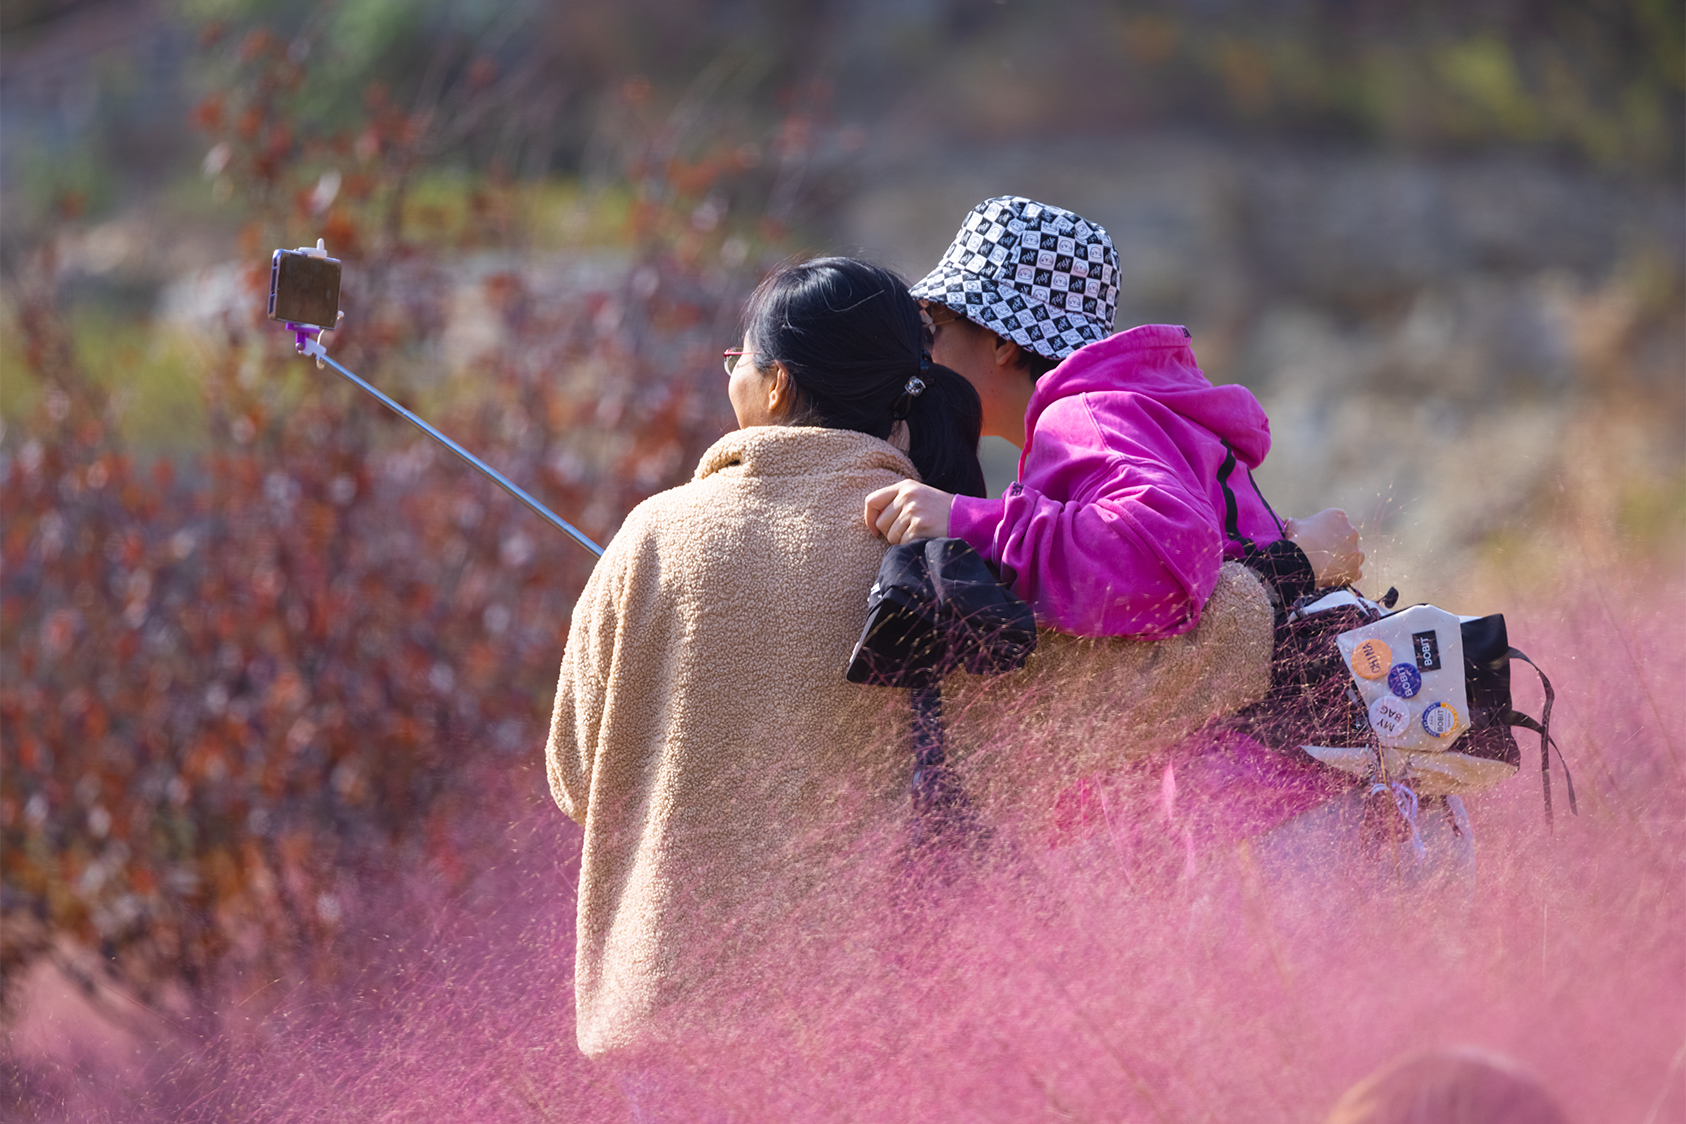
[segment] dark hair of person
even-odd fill
[[[1021,345],[1017,360],[1017,367],[1024,372],[1035,382],[1059,365],[1062,360],[1052,359]]]
[[[982,497],[987,493],[977,451],[982,422],[982,404],[974,388],[958,373],[929,359],[919,307],[901,278],[884,268],[845,257],[827,257],[783,266],[765,279],[750,298],[745,314],[745,339],[759,371],[783,363],[799,395],[791,422],[852,430],[888,440],[896,420],[906,418],[910,456],[923,482],[947,492]]]

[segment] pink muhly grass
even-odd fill
[[[1512,641],[1541,662],[1559,690],[1553,728],[1574,768],[1582,813],[1571,817],[1555,766],[1556,831],[1541,812],[1537,738],[1518,730],[1525,766],[1517,777],[1469,800],[1477,847],[1476,874],[1409,888],[1380,877],[1326,881],[1278,875],[1251,845],[1200,857],[1192,870],[1159,883],[1130,882],[1103,831],[1058,847],[1022,840],[1015,860],[950,883],[908,887],[896,902],[844,902],[879,957],[872,972],[760,988],[746,997],[763,1018],[727,1055],[669,1054],[664,1093],[642,1094],[648,1119],[779,1121],[1318,1121],[1351,1083],[1395,1057],[1428,1047],[1468,1044],[1509,1056],[1541,1078],[1575,1121],[1664,1121],[1686,1114],[1686,771],[1685,627],[1667,611],[1686,591],[1674,577],[1642,603],[1585,593],[1564,607],[1511,610]],[[222,1029],[192,1049],[156,1060],[141,1085],[40,1100],[41,1118],[447,1121],[617,1121],[634,1119],[625,1094],[639,1079],[580,1056],[573,1042],[571,967],[579,831],[529,788],[489,800],[483,814],[515,818],[470,889],[448,902],[430,899],[428,870],[368,897],[342,941],[360,968],[299,985],[256,1015],[231,1004]],[[1539,713],[1531,669],[1513,671],[1518,707]]]

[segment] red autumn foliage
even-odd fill
[[[197,372],[208,430],[198,456],[143,466],[123,444],[105,385],[84,367],[56,293],[46,282],[17,294],[21,350],[43,393],[20,453],[0,465],[3,622],[0,626],[0,859],[5,883],[0,964],[8,981],[67,941],[101,950],[107,972],[137,999],[207,1016],[219,988],[248,975],[334,972],[333,939],[363,888],[407,870],[429,870],[447,892],[487,864],[494,844],[476,795],[540,749],[570,608],[592,559],[371,401],[291,353],[291,337],[262,317],[268,248],[325,238],[347,267],[341,301],[351,317],[330,350],[377,383],[402,375],[405,357],[436,349],[457,305],[473,299],[491,330],[459,376],[472,390],[430,388],[432,421],[601,541],[640,498],[678,482],[730,421],[716,364],[750,280],[743,253],[720,254],[729,227],[692,228],[703,195],[733,189],[739,136],[687,163],[683,184],[645,176],[621,269],[605,281],[558,284],[518,253],[521,185],[493,180],[476,190],[455,242],[416,239],[404,203],[428,122],[371,93],[367,119],[351,129],[361,167],[320,215],[299,204],[323,169],[300,156],[335,149],[290,115],[298,68],[260,31],[238,45],[236,78],[193,111],[193,122],[230,149],[224,172],[247,198],[245,309],[214,326]],[[509,262],[475,277],[464,270],[464,249]],[[495,75],[471,69],[469,96],[499,97]]]

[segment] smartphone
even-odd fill
[[[342,263],[338,260],[304,251],[276,249],[273,256],[269,308],[269,319],[324,329],[332,329],[336,326]]]

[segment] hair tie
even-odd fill
[[[904,386],[904,393],[898,397],[892,404],[891,413],[892,419],[898,421],[905,420],[911,412],[914,399],[924,392],[926,388],[926,382],[920,377],[916,375],[909,378]]]

